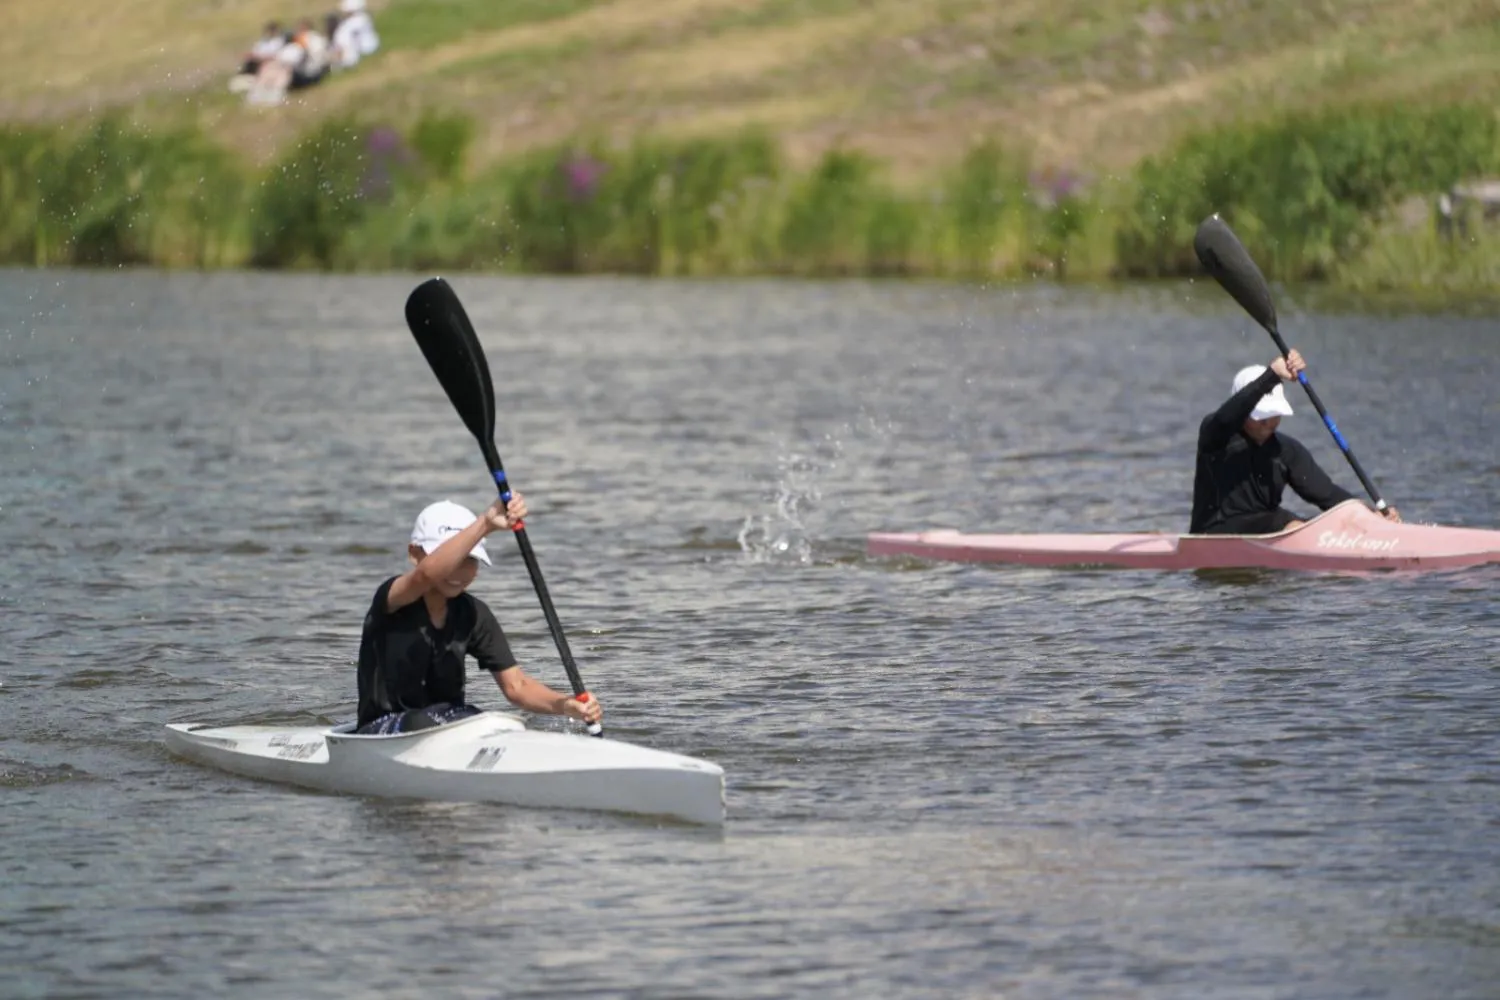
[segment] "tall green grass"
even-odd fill
[[[359,263],[349,258],[350,237],[367,218],[395,200],[397,189],[410,183],[406,174],[412,158],[397,133],[347,120],[332,120],[319,126],[295,146],[262,177],[250,209],[253,227],[251,264],[262,267],[312,267],[326,269]]]
[[[1444,237],[1432,223],[1415,226],[1396,215],[1374,228],[1359,252],[1340,262],[1333,275],[1338,285],[1350,291],[1378,297],[1395,293],[1422,299],[1483,299],[1492,302],[1500,300],[1500,226],[1476,224],[1466,232]]]
[[[1500,123],[1491,107],[1457,105],[1433,109],[1401,106],[1343,109],[1247,126],[1231,126],[1189,137],[1169,152],[1142,161],[1135,174],[1135,199],[1118,224],[1118,255],[1125,275],[1147,277],[1197,272],[1191,249],[1194,229],[1206,215],[1219,211],[1249,244],[1268,275],[1287,279],[1324,279],[1335,273],[1341,260],[1359,252],[1385,208],[1409,194],[1440,191],[1457,181],[1500,168]]]
[[[1493,281],[1499,248],[1488,235],[1458,246],[1411,238],[1391,222],[1390,207],[1404,197],[1438,191],[1457,180],[1500,169],[1500,126],[1489,108],[1458,106],[1434,110],[1371,108],[1223,129],[1188,137],[1176,149],[1144,161],[1129,179],[1091,187],[1068,170],[1035,169],[1025,151],[980,141],[959,161],[922,184],[894,184],[880,161],[858,150],[833,149],[808,169],[791,170],[771,136],[755,131],[713,139],[641,138],[627,145],[585,140],[523,154],[477,172],[468,164],[474,124],[461,116],[427,114],[404,132],[365,118],[327,121],[309,132],[274,165],[253,172],[195,132],[148,133],[109,118],[76,130],[0,129],[0,262],[27,265],[245,266],[331,270],[390,269],[698,275],[906,275],[991,280],[1177,276],[1199,273],[1190,245],[1196,225],[1212,211],[1226,215],[1270,276],[1384,289],[1406,282],[1445,287]]]
[[[244,174],[230,155],[194,132],[177,131],[156,135],[129,129],[115,118],[105,118],[81,133],[9,128],[0,131],[0,260],[29,265],[109,265],[148,264],[207,267],[236,263],[242,250],[240,232],[244,217]]]
[[[1026,191],[1025,171],[992,146],[981,146],[951,176],[932,187],[913,191],[896,188],[884,178],[881,164],[864,154],[834,149],[808,172],[789,171],[775,142],[753,131],[720,139],[675,140],[643,139],[623,148],[589,141],[523,155],[461,183],[412,185],[385,211],[369,214],[349,236],[349,263],[375,267],[501,268],[520,272],[580,273],[598,271],[655,275],[810,275],[929,274],[998,277],[1018,272],[1037,212]]]

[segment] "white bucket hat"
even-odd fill
[[[476,515],[466,508],[449,500],[444,500],[432,504],[423,509],[415,521],[410,541],[429,555],[451,536],[460,532],[477,520]],[[482,540],[469,552],[470,556],[487,565],[492,565]]]
[[[1278,382],[1273,389],[1262,397],[1250,415],[1250,419],[1261,420],[1273,417],[1293,415],[1293,410],[1286,398],[1282,384]],[[1262,365],[1253,365],[1239,370],[1234,379],[1232,393],[1236,394],[1263,375],[1269,369]]]

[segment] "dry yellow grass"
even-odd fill
[[[88,0],[4,0],[6,27],[0,34],[0,114],[7,118],[45,118],[75,114],[131,102],[152,93],[190,91],[220,83],[258,34],[262,23],[284,11],[284,4],[270,0],[226,0],[220,4],[203,0],[131,0],[125,3]]]
[[[266,18],[300,13],[282,0],[6,0],[7,31],[0,35],[0,119],[60,121],[122,104],[146,124],[195,124],[256,160],[271,158],[306,127],[333,113],[378,113],[405,122],[427,108],[465,111],[481,123],[476,153],[481,160],[581,133],[627,137],[643,130],[695,135],[756,124],[777,132],[798,159],[815,155],[835,142],[859,145],[890,159],[900,174],[920,173],[947,162],[980,134],[1008,138],[1045,161],[1108,171],[1123,168],[1193,127],[1232,116],[1366,98],[1413,100],[1500,96],[1500,30],[1492,0],[1192,0],[1161,0],[1148,11],[1133,0],[616,0],[573,4],[551,20],[506,22],[498,17],[507,0],[451,0],[446,11],[484,10],[484,26],[468,27],[457,17],[450,35],[406,45],[400,30],[384,31],[385,50],[353,72],[306,92],[282,108],[255,111],[227,93],[223,84]],[[377,24],[399,25],[418,0],[373,2]]]
[[[868,10],[804,21],[793,24],[741,29],[713,36],[689,40],[685,45],[668,50],[650,51],[628,59],[622,69],[630,77],[642,81],[653,91],[686,91],[738,81],[753,81],[776,71],[805,64],[828,52],[882,31],[899,30],[903,25],[889,22],[879,10]],[[906,19],[908,25],[921,21],[909,13]]]

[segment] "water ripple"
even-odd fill
[[[437,496],[481,507],[492,495],[478,453],[402,326],[403,277],[0,273],[0,458],[8,475],[0,494],[0,707],[0,995],[88,997],[454,995],[658,997],[1492,997],[1500,974],[1500,608],[1496,567],[1445,574],[1334,576],[1235,570],[1177,574],[948,565],[864,558],[865,532],[946,526],[989,531],[1178,530],[1185,524],[1194,428],[1241,364],[1266,360],[1270,347],[1215,289],[969,289],[932,285],[455,279],[491,356],[507,471],[533,504],[529,533],[584,676],[609,707],[611,736],[712,759],[726,768],[730,822],[723,831],[584,813],[332,797],[247,780],[172,758],[160,741],[165,721],[331,724],[352,716],[359,619],[380,579],[400,571],[414,511]],[[1297,316],[1295,342],[1318,368],[1318,388],[1387,494],[1413,519],[1494,526],[1499,437],[1493,324],[1468,319]],[[479,584],[528,670],[561,687],[562,670],[515,546],[500,539]],[[1343,459],[1301,406],[1289,429],[1346,485]],[[478,699],[500,701],[486,677],[474,676]]]

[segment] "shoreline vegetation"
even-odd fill
[[[0,264],[28,266],[146,266],[201,269],[252,268],[326,271],[407,270],[703,276],[905,277],[1007,282],[1036,278],[1088,282],[1197,276],[1191,236],[1202,218],[1217,211],[1235,228],[1271,279],[1364,294],[1433,299],[1493,296],[1500,285],[1500,223],[1479,221],[1443,236],[1435,210],[1437,197],[1459,182],[1500,174],[1500,119],[1487,103],[1436,106],[1377,104],[1292,115],[1194,133],[1119,174],[1100,178],[1034,168],[1027,149],[984,140],[926,178],[894,180],[888,164],[855,148],[833,148],[808,168],[794,169],[772,134],[751,130],[698,140],[639,137],[625,145],[588,137],[470,169],[477,124],[461,114],[427,114],[405,129],[354,116],[317,123],[267,167],[254,167],[198,130],[148,130],[115,115],[68,127],[0,126]]]

